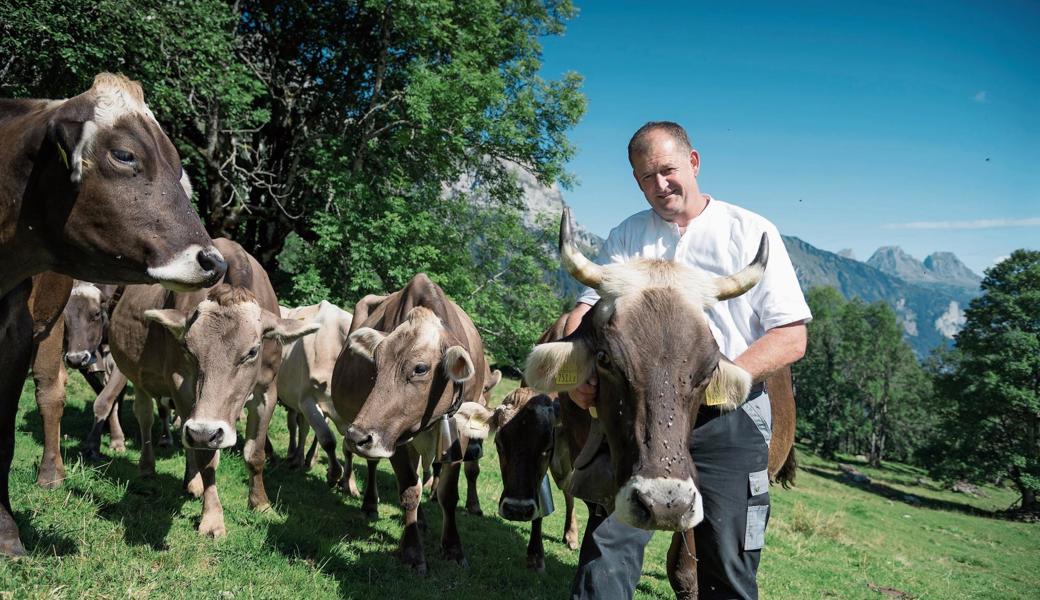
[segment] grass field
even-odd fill
[[[501,484],[493,443],[487,443],[480,488],[485,517],[460,514],[460,531],[470,564],[467,570],[439,558],[440,511],[431,502],[424,505],[431,526],[425,537],[430,574],[422,579],[403,567],[393,557],[400,529],[394,480],[385,461],[377,481],[383,501],[378,522],[363,519],[359,500],[328,490],[324,483],[324,458],[307,474],[275,464],[264,473],[274,511],[254,514],[246,507],[246,470],[239,454],[225,453],[217,479],[230,535],[214,542],[195,533],[202,505],[180,492],[183,456],[179,450],[160,450],[156,477],[145,481],[136,477],[136,425],[129,404],[122,411],[131,450],[97,466],[79,461],[80,441],[91,421],[89,387],[73,374],[62,442],[69,476],[61,490],[47,491],[35,487],[36,466],[42,451],[42,427],[29,382],[22,395],[11,484],[12,503],[29,556],[16,561],[0,561],[0,598],[371,598],[562,598],[566,593],[578,554],[562,545],[563,500],[557,491],[557,512],[546,520],[546,574],[538,575],[524,569],[528,525],[506,522],[494,515]],[[1040,526],[1002,521],[990,515],[1016,499],[1010,490],[987,488],[984,499],[945,492],[915,469],[896,464],[877,471],[859,465],[876,483],[869,490],[841,482],[835,465],[803,452],[797,488],[772,490],[773,508],[759,579],[764,599],[986,598],[1040,598]],[[664,565],[669,536],[658,533],[648,550],[638,598],[671,598]],[[273,429],[274,446],[283,457],[287,442],[283,411],[279,407]],[[496,401],[517,384],[506,380],[496,391]],[[907,493],[917,498],[919,505],[902,499]]]

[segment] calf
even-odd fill
[[[182,442],[188,454],[184,484],[190,494],[203,497],[203,512],[199,533],[219,538],[226,533],[222,508],[217,494],[215,472],[219,462],[219,450],[236,445],[236,422],[244,407],[249,409],[244,455],[250,475],[249,506],[260,511],[270,506],[262,480],[267,432],[276,399],[276,374],[282,359],[279,342],[286,343],[316,330],[319,325],[278,318],[278,304],[265,271],[238,244],[219,238],[215,243],[229,263],[223,283],[204,291],[171,294],[157,286],[128,286],[113,315],[110,335],[112,352],[118,367],[135,386],[135,412],[142,432],[140,474],[153,475],[155,460],[151,439],[154,397],[171,397],[182,420]]]
[[[315,335],[303,337],[283,347],[283,358],[278,379],[278,398],[290,411],[290,419],[296,421],[295,448],[290,448],[290,464],[299,467],[305,464],[304,450],[308,426],[314,428],[317,441],[325,452],[329,462],[327,481],[330,486],[337,484],[343,475],[343,469],[336,457],[336,440],[326,421],[326,417],[337,418],[331,398],[331,380],[336,361],[345,345],[352,320],[352,314],[326,301],[319,304],[292,309],[282,308],[282,318],[305,321],[321,326]],[[351,465],[351,455],[344,448],[347,467],[347,479],[343,481],[345,490],[354,495],[359,495]]]

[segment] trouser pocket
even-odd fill
[[[748,474],[748,500],[743,547],[744,551],[760,550],[764,547],[766,527],[768,521],[770,506],[768,491],[768,470],[763,470]]]

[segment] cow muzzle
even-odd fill
[[[178,292],[191,291],[216,284],[227,270],[227,264],[220,252],[213,246],[203,247],[197,244],[193,244],[161,265],[147,268],[147,274],[165,287]]]
[[[94,353],[87,351],[82,351],[78,352],[69,352],[65,353],[64,358],[66,365],[71,368],[78,369],[84,368],[96,362],[97,358]]]
[[[500,501],[499,506],[499,513],[502,518],[512,521],[529,521],[533,520],[537,511],[537,505],[534,499],[519,499],[503,496]]]
[[[344,437],[345,443],[352,452],[366,458],[371,459],[390,458],[393,453],[393,448],[386,447],[380,434],[370,430],[362,430],[352,425],[347,428],[346,433]]]
[[[699,492],[691,477],[684,480],[673,478],[646,478],[637,475],[632,477],[618,492],[615,501],[615,506],[618,520],[635,527],[651,530],[685,531],[699,524],[704,519],[703,502]]]
[[[225,422],[221,421],[188,419],[185,423],[182,430],[182,442],[185,448],[196,449],[220,449],[234,446],[237,440],[237,434],[234,428]]]

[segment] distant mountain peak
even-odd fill
[[[981,277],[969,269],[956,255],[951,252],[935,252],[925,258],[923,264],[926,269],[938,277],[945,279],[950,279],[959,281],[976,286],[981,282]]]
[[[852,260],[858,260],[855,255],[854,251],[850,248],[841,249],[837,254],[842,257]]]
[[[909,282],[927,281],[931,279],[923,264],[915,258],[904,251],[898,246],[882,246],[865,263],[887,274],[898,277]]]

